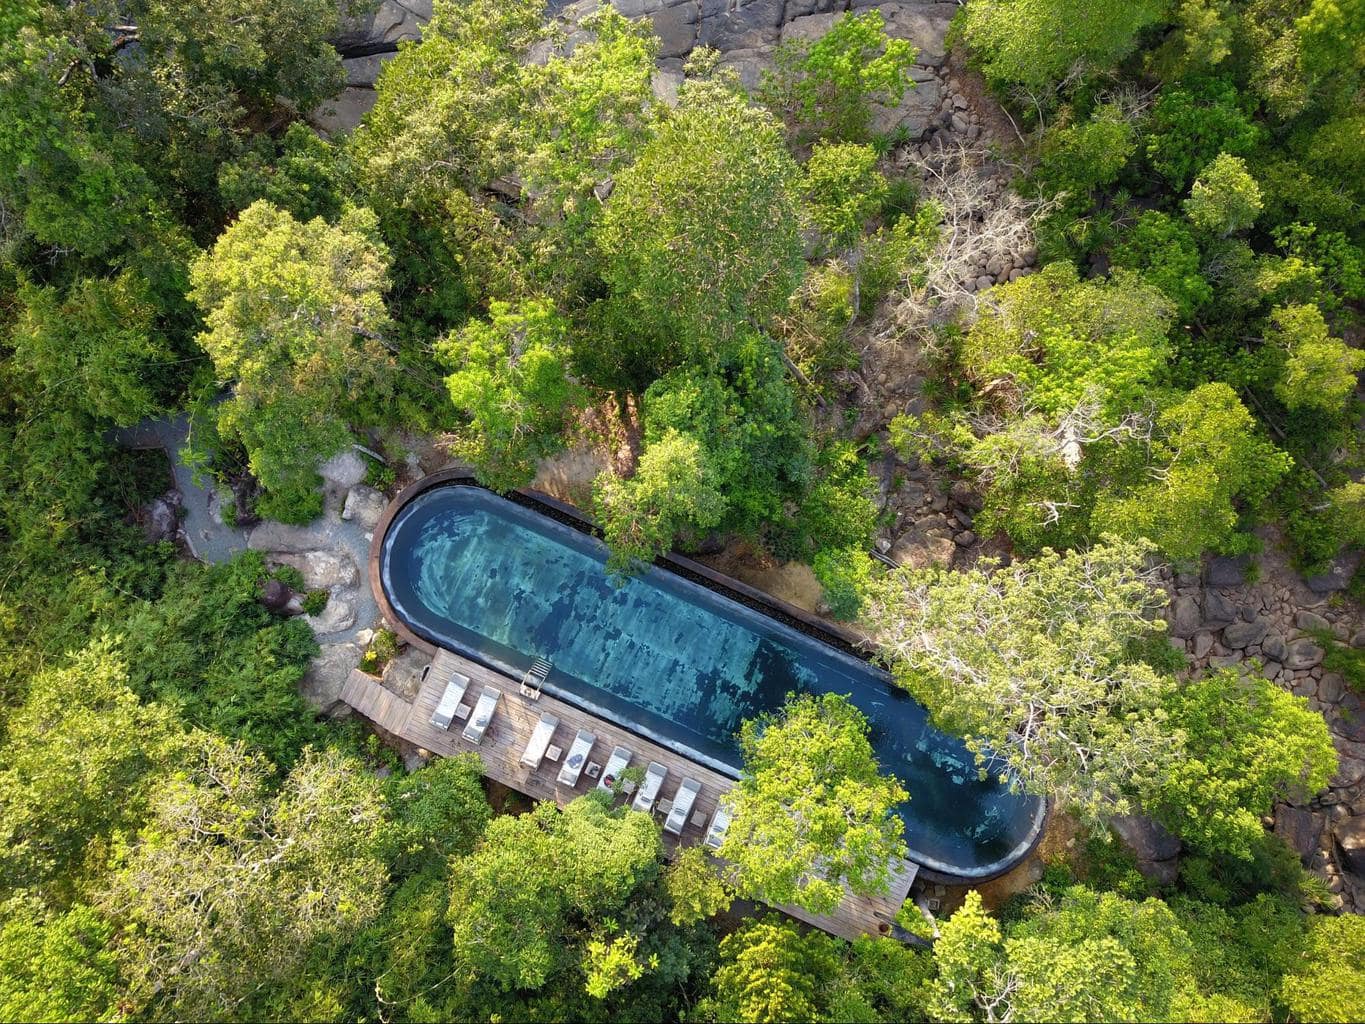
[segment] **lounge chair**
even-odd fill
[[[691,778],[684,778],[680,784],[669,813],[663,826],[666,831],[674,835],[681,835],[691,813],[692,808],[701,789],[701,783]]]
[[[629,749],[622,746],[616,746],[606,764],[597,788],[604,790],[611,790],[618,781],[621,774],[628,766],[633,756],[633,752]]]
[[[668,771],[667,767],[656,762],[651,761],[648,766],[645,777],[639,788],[632,805],[633,809],[647,813],[652,810],[657,799],[660,789]]]
[[[460,704],[470,683],[470,679],[464,675],[454,674],[447,683],[443,693],[431,718],[431,724],[437,728],[444,730],[448,730],[454,718],[456,710]]]
[[[520,759],[520,763],[532,769],[537,769],[543,760],[559,722],[558,717],[547,712],[541,715],[539,720],[533,731],[526,748]]]
[[[465,739],[477,744],[481,742],[493,716],[501,691],[493,687],[485,687],[476,704],[464,729],[462,734]]]
[[[722,802],[717,808],[712,818],[706,835],[703,841],[705,845],[715,849],[720,849],[723,843],[731,821],[731,813]]]
[[[580,728],[573,742],[557,777],[558,783],[572,787],[576,786],[596,739],[595,735]]]

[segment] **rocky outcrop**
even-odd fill
[[[342,520],[357,522],[370,530],[374,529],[387,506],[388,499],[382,492],[364,485],[358,485],[349,489],[341,515]]]
[[[359,665],[363,653],[361,647],[353,642],[323,645],[318,655],[311,662],[300,684],[300,694],[322,713],[337,715],[346,714],[347,708],[340,700],[341,691],[351,671]]]
[[[1365,836],[1365,700],[1349,688],[1341,675],[1323,667],[1325,635],[1340,643],[1353,643],[1360,632],[1361,610],[1338,597],[1330,599],[1292,568],[1273,527],[1259,530],[1264,547],[1260,555],[1209,559],[1201,575],[1175,576],[1170,579],[1171,604],[1166,614],[1172,638],[1186,651],[1193,673],[1221,667],[1265,676],[1324,714],[1340,765],[1325,791],[1304,802],[1282,803],[1275,808],[1273,830],[1297,852],[1307,868],[1321,876],[1346,909],[1365,910],[1365,881],[1360,844]],[[1196,607],[1201,619],[1191,632]]]
[[[1180,840],[1159,823],[1143,815],[1125,815],[1114,818],[1111,823],[1114,831],[1135,856],[1139,871],[1146,877],[1162,885],[1172,884],[1178,876],[1178,858],[1183,846]]]

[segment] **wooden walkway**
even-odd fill
[[[666,833],[663,840],[670,851],[682,843],[699,843],[721,796],[735,784],[730,778],[602,718],[590,714],[547,693],[534,701],[521,696],[517,680],[450,652],[439,649],[413,703],[384,688],[378,679],[354,669],[342,690],[341,699],[380,728],[434,754],[449,756],[476,750],[482,758],[486,776],[539,800],[553,800],[562,805],[589,791],[599,781],[584,771],[575,786],[563,786],[556,777],[578,730],[585,729],[597,737],[588,757],[589,764],[604,765],[615,745],[625,746],[635,753],[630,765],[642,768],[653,760],[669,769],[658,799],[671,801],[685,776],[700,782],[701,790],[680,840]],[[907,896],[919,868],[908,860],[897,873],[891,892],[884,898],[847,897],[831,916],[816,916],[796,907],[779,907],[783,912],[845,939],[879,932],[892,921]],[[471,680],[462,702],[471,708],[486,686],[501,692],[493,718],[480,745],[462,738],[464,719],[457,718],[446,731],[431,724],[431,716],[454,672]],[[546,759],[537,770],[519,763],[533,729],[546,711],[560,719],[551,742],[565,751],[557,762]]]

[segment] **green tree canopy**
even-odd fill
[[[1163,821],[1191,846],[1207,854],[1248,858],[1264,833],[1261,821],[1277,801],[1289,798],[1306,800],[1323,789],[1336,770],[1337,758],[1324,718],[1308,708],[1306,699],[1292,696],[1261,676],[1243,676],[1224,669],[1183,685],[1168,696],[1165,706],[1172,725],[1185,733],[1188,759],[1171,769],[1154,802]]]
[[[1139,30],[1160,20],[1166,5],[1160,0],[1115,4],[1099,0],[987,0],[962,8],[953,29],[968,46],[973,63],[980,67],[988,80],[997,87],[1017,85],[1036,93],[1056,84],[1077,67],[1090,71],[1105,71],[1133,50]]]
[[[794,139],[804,142],[815,136],[854,143],[869,142],[873,102],[898,107],[907,89],[915,87],[909,73],[918,52],[907,40],[887,37],[883,12],[875,9],[858,14],[847,12],[839,16],[824,35],[815,40],[787,40],[775,49],[772,70],[765,73],[757,96],[783,119]]]
[[[379,912],[388,875],[379,853],[386,820],[376,781],[357,764],[335,753],[307,754],[274,794],[268,785],[270,767],[264,759],[203,733],[183,768],[154,795],[151,821],[143,828],[99,902],[121,927],[116,947],[136,1006],[155,999],[167,1015],[205,1019],[226,1017],[261,985],[287,977],[298,967],[312,942],[325,936],[342,938]]]
[[[770,114],[752,106],[730,76],[720,73],[683,83],[677,108],[640,152],[637,161],[617,175],[615,191],[599,222],[598,239],[604,261],[602,272],[636,333],[645,333],[657,345],[654,376],[683,360],[707,363],[746,324],[761,324],[784,306],[800,280],[803,267],[798,204],[799,171],[783,145],[779,127]]]
[[[365,403],[379,401],[391,388],[393,363],[381,339],[391,325],[382,297],[387,284],[387,251],[377,239],[374,215],[360,208],[349,210],[334,228],[318,218],[304,224],[263,200],[250,206],[193,266],[191,298],[203,309],[207,328],[198,339],[211,358],[218,379],[232,388],[231,396],[218,407],[219,432],[241,440],[252,470],[267,491],[287,495],[309,490],[316,480],[316,466],[347,444],[350,424]]]
[[[615,573],[627,572],[667,551],[679,533],[707,530],[719,524],[725,508],[724,496],[715,487],[714,472],[698,440],[672,429],[648,448],[640,458],[633,476],[625,480],[607,471],[595,482],[595,508],[611,553],[609,569]]]
[[[936,568],[890,572],[873,587],[863,614],[899,681],[925,705],[940,728],[963,735],[983,767],[1032,792],[1052,795],[1091,817],[1127,812],[1159,787],[1183,754],[1180,735],[1168,722],[1164,704],[1175,683],[1132,655],[1135,643],[1152,633],[1150,617],[1161,603],[1151,571],[1144,567],[1151,545],[1110,538],[1088,550],[1063,554],[1047,550],[1031,561],[956,572]]]
[[[48,669],[33,679],[27,700],[9,715],[0,773],[0,885],[15,888],[53,886],[53,892],[72,884],[75,876],[100,869],[100,853],[111,831],[138,828],[162,774],[175,762],[182,729],[165,705],[143,705],[129,688],[126,665],[116,644],[99,639],[74,655],[67,664]]]
[[[541,803],[533,813],[494,818],[474,854],[452,863],[449,915],[453,936],[455,965],[473,978],[487,978],[505,988],[538,988],[576,956],[572,940],[623,911],[636,888],[656,877],[661,847],[657,828],[648,816],[632,812],[612,814],[595,798],[584,796],[561,810],[552,802]]]
[[[472,464],[483,482],[501,491],[527,485],[533,477],[539,460],[561,449],[569,416],[580,397],[580,390],[569,374],[568,324],[547,300],[531,298],[515,308],[499,301],[492,304],[488,321],[473,320],[437,344],[437,357],[455,370],[445,381],[455,406],[468,417],[468,423],[456,431],[452,452]]]
[[[740,781],[727,797],[733,817],[720,854],[734,865],[738,892],[773,903],[795,903],[821,914],[831,912],[844,897],[843,886],[863,896],[885,892],[889,888],[896,859],[906,855],[902,821],[894,811],[908,796],[895,780],[881,774],[868,738],[866,719],[844,698],[829,693],[817,699],[807,695],[791,697],[779,714],[743,723],[740,736],[745,766]]]

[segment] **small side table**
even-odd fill
[[[590,779],[598,779],[602,770],[602,764],[595,762],[589,762],[586,766],[585,770],[587,775]]]
[[[545,759],[552,762],[558,762],[563,752],[561,747],[554,745],[550,745],[545,752]]]
[[[462,703],[455,709],[455,717],[460,720],[467,720],[471,713],[472,709],[471,705]]]
[[[666,817],[671,812],[673,805],[673,801],[670,799],[663,799],[658,802],[657,807],[657,812],[661,815]]]
[[[702,811],[693,812],[691,819],[691,824],[699,829],[703,829],[706,825],[707,819],[706,815]]]

